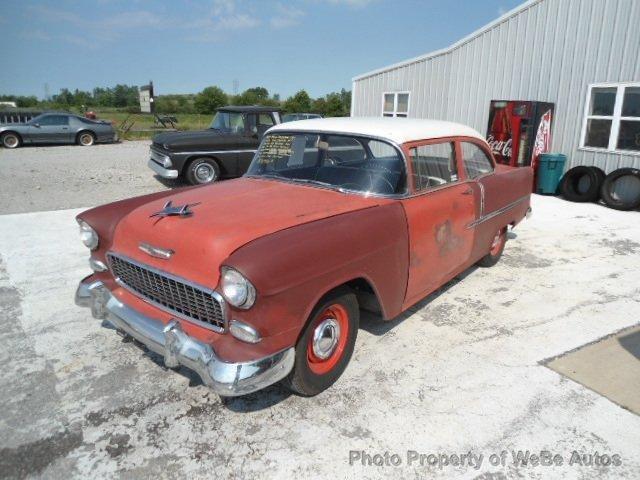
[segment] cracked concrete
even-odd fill
[[[640,474],[640,417],[539,363],[637,323],[640,317],[640,218],[638,212],[619,212],[592,204],[572,204],[556,198],[533,197],[534,216],[520,226],[506,247],[503,261],[491,269],[471,269],[393,321],[382,324],[375,315],[363,314],[356,350],[347,371],[334,387],[314,398],[298,398],[277,385],[246,397],[221,401],[186,370],[166,370],[159,357],[144,353],[72,303],[76,282],[88,272],[87,253],[78,240],[73,210],[0,216],[0,366],[4,374],[0,377],[0,477],[7,478],[267,478],[422,478],[426,476],[489,479],[520,478],[638,478]],[[416,466],[384,467],[349,465],[349,450],[406,455],[407,449],[425,453],[473,453],[486,455],[481,468]],[[564,456],[563,466],[490,465],[488,455],[512,449],[547,450]],[[621,466],[568,465],[573,450],[582,455],[620,455]]]

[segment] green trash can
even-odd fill
[[[557,193],[558,186],[564,170],[564,166],[566,162],[567,155],[555,153],[541,153],[538,163],[537,178],[537,184],[536,193],[553,195]]]

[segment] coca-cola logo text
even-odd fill
[[[512,154],[512,139],[504,140],[498,140],[491,134],[487,137],[487,141],[491,148],[493,153],[507,158],[510,158]]]

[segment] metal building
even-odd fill
[[[530,0],[447,48],[357,76],[353,79],[351,116],[403,116],[449,120],[467,124],[486,135],[491,99],[528,100],[555,103],[555,117],[552,125],[551,150],[568,155],[568,168],[578,165],[597,165],[608,173],[619,167],[640,167],[640,0]]]

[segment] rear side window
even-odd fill
[[[68,117],[63,115],[48,115],[41,118],[39,122],[40,125],[52,126],[63,125],[68,125]]]
[[[454,143],[442,143],[419,146],[411,149],[411,154],[412,174],[416,191],[423,191],[443,185],[456,182],[458,178],[455,160],[455,152]]]
[[[476,178],[482,175],[493,171],[493,167],[492,163],[485,152],[481,148],[474,144],[466,142],[461,142],[462,150],[463,162],[467,178],[472,179]]]

